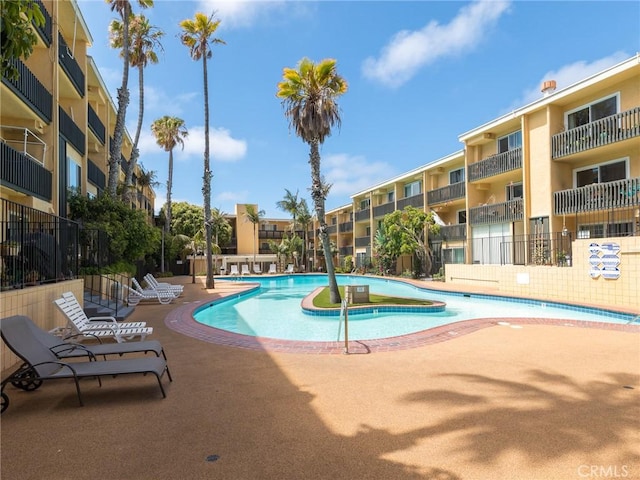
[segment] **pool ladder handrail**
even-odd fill
[[[344,325],[345,325],[344,329],[345,333],[344,348],[344,354],[349,354],[348,345],[348,301],[346,298],[341,300],[340,321],[340,325],[341,327],[343,314],[344,314]]]

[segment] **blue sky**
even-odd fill
[[[147,170],[155,170],[162,185],[156,188],[156,209],[165,203],[168,155],[157,146],[148,125],[165,114],[183,118],[190,133],[183,150],[175,150],[172,200],[203,205],[201,192],[204,143],[204,120],[202,63],[193,61],[179,41],[179,22],[200,11],[209,14],[215,10],[222,24],[216,33],[227,45],[215,45],[209,73],[212,185],[212,206],[233,214],[236,203],[258,203],[269,218],[289,218],[275,206],[288,189],[307,199],[310,208],[308,146],[291,132],[275,92],[284,67],[294,67],[303,56],[316,61],[326,58],[336,58],[338,71],[349,83],[349,90],[340,100],[342,125],[321,147],[321,172],[333,186],[326,203],[327,210],[351,203],[350,195],[462,149],[458,135],[541,97],[540,82],[554,78],[561,89],[640,52],[640,2],[590,1],[478,1],[474,2],[392,1],[178,1],[156,0],[154,7],[144,12],[153,24],[165,32],[160,62],[145,69],[145,116],[139,158]],[[103,0],[77,0],[94,41],[90,49],[113,99],[121,81],[122,61],[108,43],[108,24],[115,16]],[[132,137],[137,119],[137,72],[130,70],[131,101],[127,111],[127,127]]]

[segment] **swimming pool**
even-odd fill
[[[408,334],[455,322],[479,318],[497,318],[530,317],[580,320],[624,324],[633,320],[633,315],[555,303],[472,294],[442,292],[414,286],[404,282],[381,278],[363,276],[337,275],[338,285],[369,285],[370,293],[435,300],[445,302],[447,308],[442,312],[425,313],[376,311],[362,314],[349,313],[349,340],[361,340],[385,338]],[[251,336],[289,340],[314,341],[339,341],[344,339],[344,325],[339,316],[309,315],[303,312],[300,305],[302,299],[315,289],[328,284],[326,275],[315,275],[263,276],[241,278],[232,280],[258,283],[260,287],[250,292],[227,298],[222,301],[203,306],[195,310],[193,317],[199,323],[231,332]]]

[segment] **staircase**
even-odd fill
[[[110,299],[100,298],[100,296],[92,295],[90,291],[84,291],[84,307],[83,309],[88,317],[105,316],[112,316],[119,322],[124,320],[133,312],[135,307],[126,306],[123,302]]]

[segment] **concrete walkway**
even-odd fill
[[[206,292],[199,277],[193,286],[190,278],[172,280],[186,282],[184,295],[175,305],[139,305],[129,321],[145,320],[155,328],[153,336],[164,344],[174,381],[167,385],[168,398],[163,399],[153,378],[137,377],[105,378],[102,387],[86,379],[82,384],[86,407],[78,407],[72,382],[48,382],[32,393],[6,387],[12,403],[1,419],[1,478],[6,479],[297,479],[420,479],[459,480],[625,478],[640,478],[640,334],[621,331],[548,325],[491,326],[442,342],[397,351],[349,355],[314,355],[239,348],[212,343],[176,332],[164,323],[177,311],[233,292],[240,286],[217,281],[215,290]]]

